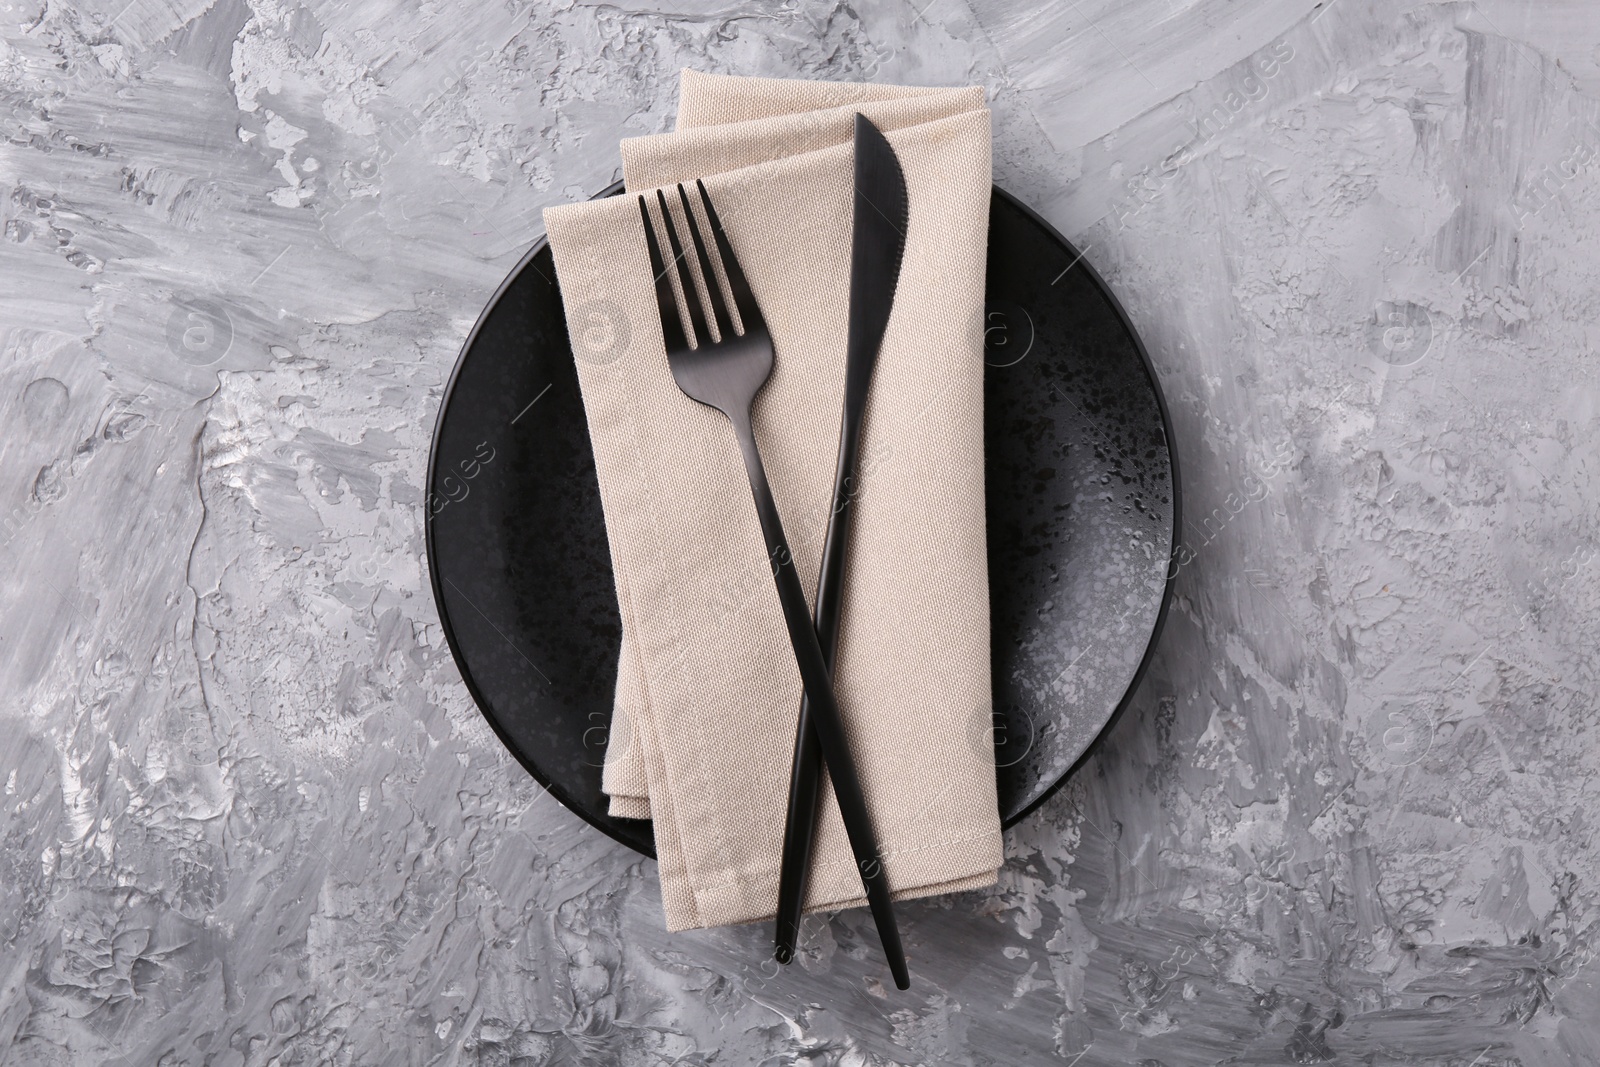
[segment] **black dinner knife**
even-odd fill
[[[818,640],[832,675],[836,651],[852,503],[861,490],[857,468],[862,422],[872,375],[889,319],[903,258],[909,215],[908,197],[903,171],[889,142],[871,121],[859,113],[855,116],[853,225],[844,398],[833,499],[824,545],[814,612]],[[802,698],[797,728],[776,915],[776,959],[786,964],[794,957],[816,824],[822,760],[809,702]],[[907,980],[896,974],[897,985],[906,989]]]

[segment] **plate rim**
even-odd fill
[[[1182,499],[1178,453],[1170,411],[1152,360],[1144,342],[1118,296],[1084,254],[1044,217],[1016,196],[993,184],[992,191],[1018,210],[1076,256],[1075,265],[1082,267],[1111,306],[1134,345],[1158,407],[1170,465],[1172,504],[1172,538],[1161,602],[1142,656],[1117,705],[1083,751],[1055,782],[1009,820],[1002,820],[1003,831],[1018,825],[1064,787],[1093,756],[1097,755],[1137,694],[1152,662],[1166,624],[1174,594],[1176,578],[1181,568],[1172,566],[1181,549]]]
[[[1010,818],[1002,820],[1002,830],[1014,828],[1062,789],[1100,750],[1135,698],[1152,663],[1170,611],[1179,567],[1171,566],[1181,550],[1182,501],[1179,462],[1170,410],[1149,352],[1120,299],[1090,262],[1054,225],[1016,196],[992,182],[990,195],[1004,200],[1076,257],[1073,264],[1082,267],[1111,307],[1134,346],[1158,407],[1170,465],[1172,505],[1172,538],[1161,602],[1141,659],[1115,708],[1074,762],[1036,798]],[[425,560],[439,624],[457,670],[477,710],[502,745],[535,781],[571,812],[608,837],[651,858],[656,858],[653,839],[646,848],[621,836],[615,828],[603,824],[565,789],[547,776],[520,749],[493,715],[486,710],[490,703],[470,673],[446,607],[435,555],[435,527],[428,507],[435,482],[445,412],[475,341],[504,296],[548,243],[548,234],[539,236],[504,277],[484,305],[462,343],[439,403],[430,440],[423,501]],[[625,184],[619,179],[589,199],[596,200],[623,193]],[[621,820],[643,824],[650,820]]]
[[[436,541],[433,515],[429,513],[429,501],[433,496],[444,418],[457,383],[476,339],[506,293],[548,243],[548,234],[539,236],[502,279],[480,312],[462,344],[441,397],[431,437],[422,505],[425,524],[424,548],[429,581],[439,622],[453,661],[480,717],[488,725],[503,747],[544,790],[558,800],[565,809],[618,843],[657,859],[652,836],[647,849],[621,836],[616,829],[601,822],[564,787],[555,782],[522,751],[496,717],[485,710],[491,705],[469,670],[447,610],[438,568],[434,565]],[[597,196],[613,195],[612,189],[621,190],[620,180]]]

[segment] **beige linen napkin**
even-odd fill
[[[911,209],[904,262],[867,409],[834,685],[894,896],[904,899],[992,884],[1002,857],[992,750],[983,478],[982,313],[991,168],[989,118],[980,89],[928,89],[713,76],[684,71],[677,132],[622,142],[626,196],[548,209],[545,214],[592,440],[624,632],[604,784],[614,815],[652,818],[669,930],[760,920],[774,914],[800,683],[741,459],[728,420],[682,395],[669,375],[636,193],[702,177],[774,337],[775,371],[755,404],[755,431],[798,570],[812,594],[831,497],[842,398],[853,197],[853,121],[858,110],[885,132],[905,171]],[[859,878],[830,787],[826,791],[806,901],[811,909],[863,905]]]

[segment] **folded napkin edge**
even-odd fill
[[[995,828],[914,849],[901,850],[899,862],[885,863],[893,900],[918,899],[995,884],[1004,861],[1003,839],[996,815]],[[711,886],[693,887],[695,921],[706,926],[739,924],[771,920],[776,914],[776,880],[744,877]],[[830,878],[830,865],[813,866],[807,892],[807,912],[842,910],[866,905],[852,858],[846,857],[845,872]],[[674,931],[693,927],[672,925],[675,917],[668,915],[669,928]]]
[[[680,71],[676,130],[681,131],[747,119],[768,119],[836,107],[974,91],[985,101],[988,93],[980,86],[899,86],[885,83],[830,81],[725,75],[685,68]]]

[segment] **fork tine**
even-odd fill
[[[711,344],[711,335],[706,323],[700,297],[694,282],[693,273],[686,269],[684,250],[674,220],[663,192],[658,187],[657,195],[673,257],[673,265],[678,275],[695,337],[696,347]]]
[[[654,282],[665,348],[670,353],[688,348],[675,295],[669,280],[645,197],[641,194],[638,198]]]
[[[702,181],[697,179],[696,183],[729,284],[735,305],[745,332],[765,328],[764,319],[750,289],[746,278],[730,245],[722,225]]]
[[[692,209],[683,184],[679,183],[677,187],[697,258],[701,276],[711,304],[719,339],[726,340],[733,336],[732,324],[724,300],[722,289],[708,259],[705,243],[702,237],[700,225]]]

